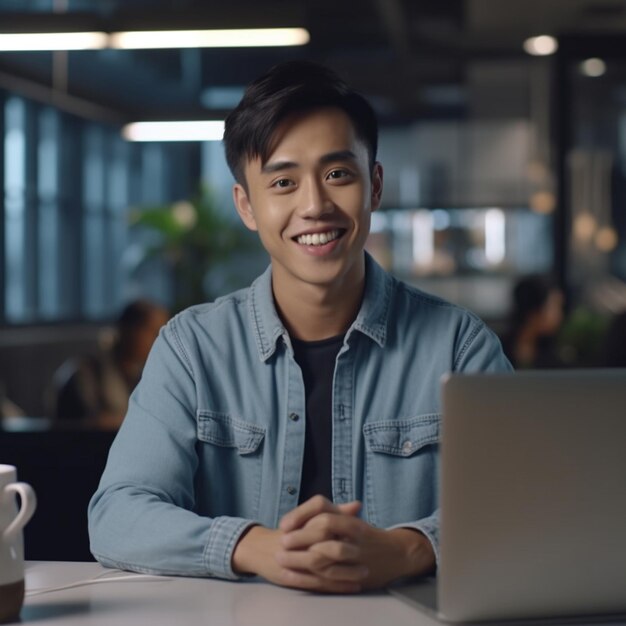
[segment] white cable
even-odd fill
[[[131,574],[111,576],[109,575],[119,570],[112,571],[106,571],[92,578],[63,585],[54,587],[34,589],[25,591],[25,596],[30,597],[47,593],[59,591],[88,585],[111,582],[130,581],[144,582],[151,581],[170,581],[174,579],[156,575],[140,574]]]

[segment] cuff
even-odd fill
[[[232,570],[232,554],[242,534],[250,527],[259,523],[251,520],[223,516],[214,518],[212,523],[209,537],[203,557],[207,573],[211,576],[232,580],[239,580],[247,577],[236,573]]]

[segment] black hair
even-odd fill
[[[113,349],[115,354],[119,357],[125,355],[131,348],[133,338],[137,332],[146,326],[154,314],[165,310],[162,306],[157,303],[147,299],[140,298],[130,302],[121,311],[116,321],[116,325],[117,335]]]
[[[162,309],[159,305],[148,300],[142,299],[137,299],[127,304],[121,312],[117,320],[117,327],[120,333],[132,332],[137,329],[142,327],[150,318],[153,313]]]
[[[376,159],[378,136],[378,123],[373,109],[366,99],[351,88],[332,70],[322,65],[307,61],[290,61],[276,66],[248,86],[240,103],[226,118],[223,138],[228,165],[235,179],[245,186],[244,165],[245,160],[260,157],[262,164],[266,162],[274,148],[273,139],[277,126],[289,115],[323,107],[336,107],[344,111],[353,123],[357,136],[366,144],[371,172]]]
[[[550,275],[536,274],[531,274],[521,278],[516,284],[513,290],[512,298],[513,302],[512,321],[514,327],[518,328],[522,326],[531,314],[539,310],[545,305],[552,290],[558,287],[555,280]]]

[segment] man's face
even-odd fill
[[[246,191],[242,185],[235,185],[234,196],[238,212],[248,228],[258,231],[263,244],[272,259],[274,290],[289,289],[304,283],[321,286],[359,285],[364,273],[363,247],[369,232],[371,212],[379,207],[382,190],[382,168],[378,163],[370,174],[367,147],[356,135],[352,122],[344,112],[336,108],[323,108],[287,117],[277,129],[275,136],[276,146],[264,165],[258,157],[245,164]]]

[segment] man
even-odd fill
[[[105,565],[157,573],[234,578],[255,574],[280,585],[329,592],[352,592],[384,586],[396,578],[434,572],[438,541],[437,492],[440,377],[448,371],[490,371],[510,369],[496,336],[473,314],[407,286],[385,273],[364,251],[372,211],[380,207],[384,172],[376,159],[377,123],[370,105],[325,67],[300,62],[280,65],[252,84],[227,120],[224,139],[228,161],[236,180],[233,200],[246,227],[257,231],[272,260],[269,269],[247,289],[181,313],[166,326],[152,351],[89,511],[92,552]]]

